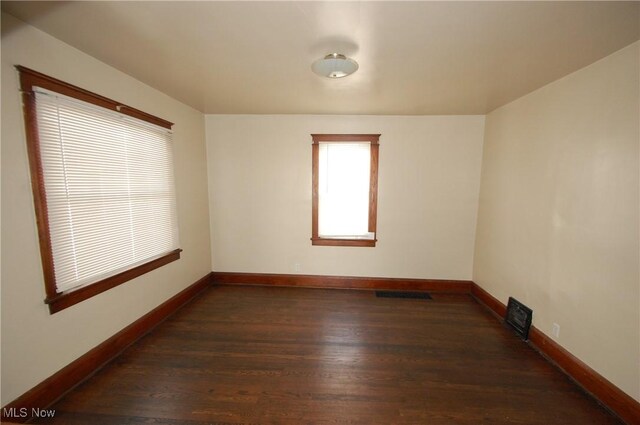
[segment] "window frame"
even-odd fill
[[[46,89],[154,124],[170,130],[173,123],[78,87],[19,65],[15,67],[19,72],[27,148],[40,250],[46,296],[44,302],[48,305],[51,315],[169,263],[179,259],[182,249],[176,249],[160,257],[143,264],[133,267],[115,275],[69,291],[57,292],[53,258],[49,227],[49,219],[47,207],[43,169],[41,160],[39,134],[34,90],[36,86]]]
[[[312,138],[312,238],[311,236],[312,245],[323,246],[375,247],[377,240],[377,203],[378,181],[379,143],[380,134],[311,134]],[[369,199],[368,231],[374,234],[374,239],[352,239],[320,237],[318,231],[318,216],[319,198],[318,194],[319,174],[319,146],[320,142],[327,143],[352,142],[370,142],[370,176]]]

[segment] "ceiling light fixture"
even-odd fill
[[[320,76],[331,78],[340,78],[345,77],[357,71],[359,67],[356,61],[341,54],[337,53],[327,54],[324,58],[315,61],[312,65],[313,72]]]

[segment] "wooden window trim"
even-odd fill
[[[32,98],[33,87],[37,86],[46,89],[111,110],[169,129],[173,127],[173,123],[113,100],[46,75],[19,65],[15,67],[20,73],[20,80],[23,99]]]
[[[312,138],[312,238],[311,236],[312,245],[323,246],[375,247],[377,240],[377,203],[378,181],[379,143],[380,134],[311,134]],[[371,157],[370,178],[368,231],[374,233],[374,239],[358,239],[324,238],[320,237],[318,231],[318,211],[319,199],[318,195],[319,169],[319,146],[320,142],[353,142],[356,141],[371,142],[370,153]]]
[[[168,129],[172,128],[172,123],[144,112],[48,76],[21,66],[15,66],[19,72],[24,114],[27,147],[40,249],[46,295],[45,303],[49,306],[50,313],[53,314],[169,263],[179,259],[182,249],[177,249],[158,258],[115,275],[70,291],[58,292],[56,288],[54,265],[49,228],[49,223],[44,180],[39,143],[39,137],[35,106],[34,86],[40,87],[127,115]]]
[[[72,291],[61,293],[56,293],[53,297],[47,296],[45,303],[49,305],[49,309],[52,314],[62,310],[108,290],[151,271],[180,258],[181,249],[176,249],[168,254],[110,277]]]

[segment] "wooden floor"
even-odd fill
[[[55,405],[56,417],[50,424],[183,424],[470,424],[616,424],[620,423],[468,296],[435,295],[433,300],[375,298],[374,292],[313,289],[215,286],[128,350],[121,357]]]

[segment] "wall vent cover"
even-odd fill
[[[516,332],[520,336],[525,340],[528,340],[528,336],[532,320],[533,311],[512,297],[509,297],[506,315],[506,323],[510,325]]]

